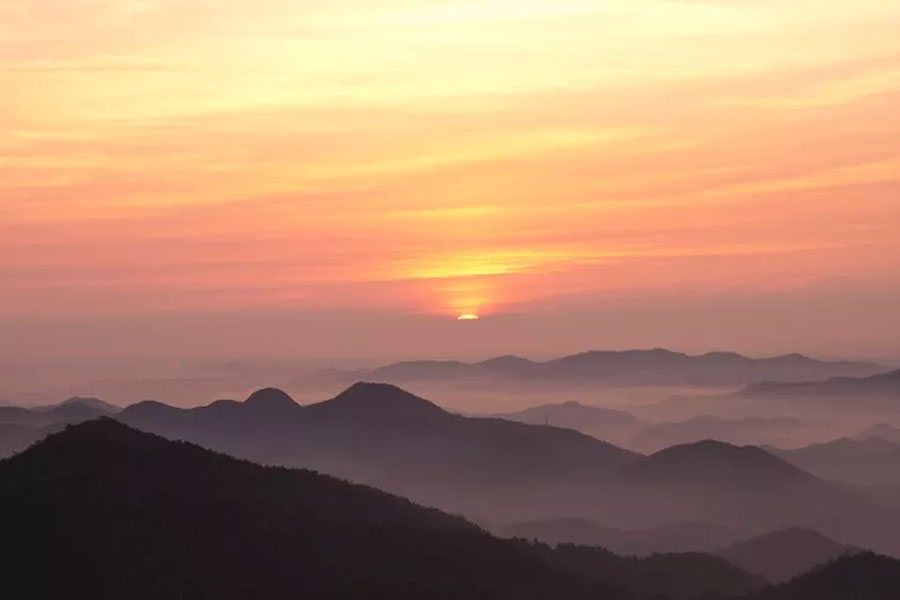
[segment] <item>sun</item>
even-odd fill
[[[473,321],[481,319],[477,314],[471,313],[466,313],[458,316],[457,319],[459,321]]]

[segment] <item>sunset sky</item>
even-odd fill
[[[585,349],[665,346],[692,351],[725,348],[760,354],[800,351],[827,356],[900,357],[900,1],[891,0],[236,0],[0,0],[0,357],[87,355],[477,356],[511,352],[537,356]],[[468,312],[480,320],[456,321]]]

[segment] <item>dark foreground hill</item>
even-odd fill
[[[869,553],[864,553],[841,558],[795,578],[788,582],[778,586],[772,587],[751,595],[747,600],[895,600],[900,597],[900,561],[890,558]]]
[[[644,556],[659,553],[690,552],[712,553],[744,537],[735,529],[714,523],[700,522],[675,522],[647,529],[624,529],[603,525],[588,519],[578,518],[558,518],[489,525],[490,530],[504,537],[517,537],[540,540],[549,544],[571,544],[602,547],[622,556]]]
[[[353,485],[311,472],[263,467],[135,431],[108,419],[70,427],[0,465],[0,579],[5,597],[16,598],[371,598],[596,598],[602,591],[547,567],[525,547],[493,539],[465,521],[370,488]]]
[[[104,419],[71,427],[0,463],[0,578],[4,598],[178,599],[422,599],[620,599],[657,597],[686,598],[710,592],[732,596],[758,589],[762,581],[719,558],[702,555],[675,555],[644,560],[620,558],[600,549],[565,547],[556,549],[519,540],[497,540],[464,520],[367,487],[354,485],[309,471],[264,467],[133,430],[112,420]]]

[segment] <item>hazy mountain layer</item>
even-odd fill
[[[764,531],[793,526],[807,527],[855,544],[900,554],[900,530],[894,509],[846,488],[815,477],[758,448],[708,441],[673,447],[646,458],[568,429],[510,422],[500,419],[469,418],[445,412],[430,402],[385,384],[358,384],[331,400],[307,406],[299,406],[278,390],[261,390],[244,402],[222,401],[188,411],[154,403],[142,403],[125,409],[118,418],[138,428],[182,439],[263,463],[312,468],[398,493],[423,503],[488,521],[503,522],[555,519],[564,516],[613,523],[621,529],[649,529],[672,523],[701,521],[746,531]]]
[[[129,429],[108,419],[77,425],[0,464],[0,576],[4,594],[19,599],[73,597],[110,598],[275,599],[304,597],[322,599],[466,598],[571,600],[648,598],[667,591],[670,598],[687,598],[711,592],[733,596],[760,587],[760,580],[718,558],[700,555],[660,557],[645,561],[620,558],[600,549],[550,547],[495,539],[460,518],[417,506],[402,498],[307,471],[267,468]]]
[[[755,538],[734,543],[718,553],[724,558],[750,572],[759,574],[772,582],[780,582],[788,580],[817,566],[849,554],[860,552],[857,548],[835,541],[811,530],[799,528],[790,528],[769,533]]]
[[[406,383],[418,381],[455,381],[488,379],[525,382],[550,381],[561,383],[594,383],[623,385],[677,385],[702,386],[744,385],[763,380],[795,382],[842,376],[867,376],[882,372],[886,368],[869,363],[823,361],[797,354],[757,359],[730,352],[715,352],[694,356],[662,349],[622,351],[592,351],[563,357],[543,362],[537,362],[513,356],[500,357],[477,363],[425,360],[395,363],[364,373],[347,373],[348,377],[392,383]]]

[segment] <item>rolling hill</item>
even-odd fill
[[[772,448],[768,450],[782,459],[824,479],[844,482],[861,486],[900,485],[900,444],[889,442],[878,437],[871,437],[864,439],[843,438],[798,449],[784,450]]]
[[[752,539],[736,542],[718,553],[730,562],[752,573],[756,573],[775,583],[786,581],[815,567],[849,554],[860,552],[857,548],[837,542],[809,529],[797,528],[789,528],[769,533]]]
[[[704,415],[681,421],[660,423],[646,427],[624,445],[641,452],[655,452],[671,446],[711,439],[737,445],[752,445],[774,444],[791,440],[796,434],[805,432],[810,426],[802,420],[790,418],[771,418],[751,417],[732,419],[708,415]]]
[[[578,518],[615,523],[617,528],[633,530],[650,529],[674,523],[704,522],[745,531],[765,531],[798,525],[862,546],[900,553],[900,527],[888,524],[897,521],[894,510],[840,485],[827,483],[757,448],[708,441],[670,448],[646,458],[569,429],[519,423],[493,418],[471,418],[449,413],[432,403],[388,384],[357,384],[330,400],[301,407],[281,391],[270,389],[257,391],[245,402],[221,401],[196,409],[180,409],[149,401],[129,407],[116,417],[134,427],[176,439],[182,439],[264,464],[311,468],[360,483],[370,484],[425,504],[493,523]]]
[[[180,598],[200,600],[316,598],[326,600],[431,598],[435,599],[622,600],[667,596],[679,600],[705,594],[738,595],[760,588],[762,581],[723,560],[706,555],[674,555],[643,560],[621,558],[599,549],[536,545],[520,540],[497,540],[461,518],[418,506],[402,498],[309,471],[264,467],[134,430],[107,418],[66,428],[0,465],[0,577],[5,595],[23,600],[66,597],[90,597],[98,600]]]
[[[134,427],[176,439],[182,439],[261,463],[312,468],[347,479],[380,487],[428,504],[467,514],[530,512],[536,506],[546,506],[615,477],[620,468],[639,459],[639,455],[571,430],[525,424],[491,418],[470,418],[449,413],[430,402],[388,384],[355,384],[333,399],[301,407],[278,389],[256,391],[244,402],[220,401],[201,408],[181,409],[149,401],[126,408],[117,418]]]

